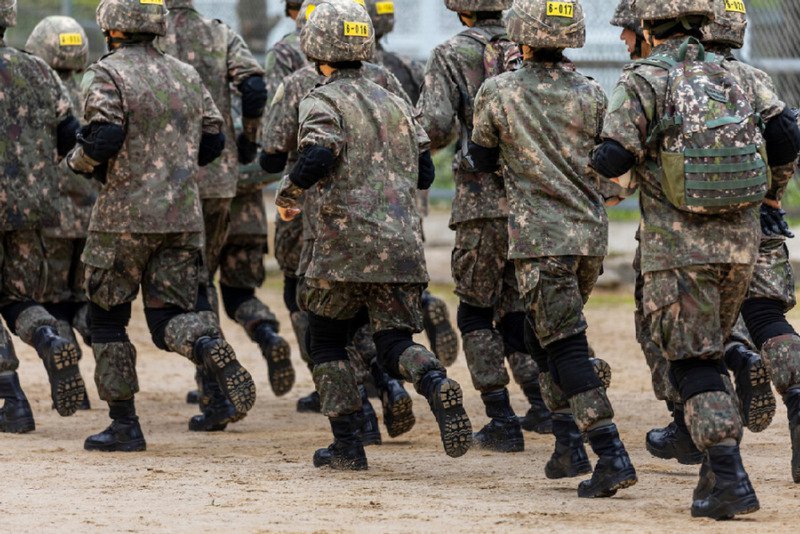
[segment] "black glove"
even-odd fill
[[[771,236],[784,236],[788,238],[793,238],[794,234],[789,230],[789,226],[785,219],[786,212],[781,209],[771,207],[762,203],[760,210],[760,218],[762,231],[764,235]]]
[[[224,133],[220,132],[216,134],[202,133],[198,156],[198,163],[200,167],[208,165],[220,156],[225,146],[225,137]]]
[[[417,188],[420,190],[428,190],[434,182],[435,176],[435,168],[430,151],[426,151],[419,155],[419,166]]]
[[[500,167],[499,161],[500,151],[499,147],[487,148],[470,141],[468,143],[468,154],[467,159],[470,166],[480,172],[491,173],[499,171]]]
[[[272,154],[267,154],[263,149],[259,157],[259,164],[264,171],[271,174],[282,172],[286,166],[288,158],[288,153],[280,152]]]
[[[244,133],[240,133],[236,139],[238,159],[239,163],[246,165],[254,161],[257,155],[259,147],[257,143],[250,141]]]

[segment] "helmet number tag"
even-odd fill
[[[547,4],[547,16],[561,17],[568,18],[574,18],[574,4],[570,2],[548,1]]]
[[[306,20],[308,20],[313,12],[316,8],[316,4],[311,4],[309,5],[308,5],[306,10],[305,15]]]
[[[370,34],[369,24],[360,22],[352,22],[344,21],[344,35],[352,37],[363,37],[368,38]]]
[[[376,13],[379,15],[395,14],[395,7],[393,1],[380,1],[375,3]]]
[[[80,33],[59,33],[59,46],[83,46],[83,39]]]
[[[365,0],[353,0],[357,3],[361,5],[361,6],[366,8],[366,5]]]
[[[163,5],[163,0],[139,0],[140,5],[141,4],[150,5]]]
[[[746,8],[744,2],[740,0],[725,0],[725,10],[728,12],[735,12],[739,13],[746,14]]]

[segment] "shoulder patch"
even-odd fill
[[[611,113],[616,111],[620,109],[627,99],[627,92],[623,86],[619,85],[613,91],[609,104],[609,109],[607,110]]]
[[[282,102],[285,96],[285,84],[281,82],[277,89],[271,102],[272,107],[273,106]]]
[[[81,89],[84,93],[92,83],[95,77],[95,74],[93,70],[87,70],[84,74],[82,78],[81,85]]]

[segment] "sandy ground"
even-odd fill
[[[552,450],[552,437],[528,434],[524,453],[501,455],[474,450],[456,460],[444,455],[433,419],[424,400],[414,394],[418,424],[407,436],[368,449],[370,471],[347,474],[312,468],[312,451],[330,442],[328,424],[321,416],[294,413],[295,400],[314,386],[297,356],[298,380],[294,390],[283,399],[272,396],[260,354],[237,326],[225,321],[225,331],[246,366],[254,372],[259,389],[259,400],[250,415],[224,433],[198,434],[188,432],[186,424],[196,408],[184,403],[185,392],[193,386],[191,365],[180,357],[153,349],[138,305],[130,332],[139,350],[139,373],[142,390],[136,400],[149,447],[146,453],[121,454],[87,453],[82,448],[83,438],[107,426],[106,414],[91,379],[94,366],[90,352],[81,364],[95,409],[62,419],[50,407],[45,371],[33,351],[16,340],[21,363],[21,378],[35,411],[37,430],[29,435],[0,435],[3,489],[0,493],[0,531],[161,531],[178,532],[357,531],[388,532],[461,531],[677,531],[691,527],[704,531],[786,531],[797,526],[800,486],[792,484],[789,475],[789,439],[782,405],[771,428],[759,435],[747,434],[744,445],[745,461],[761,499],[762,511],[728,524],[690,519],[688,511],[698,469],[651,458],[644,448],[644,434],[650,427],[668,421],[664,405],[655,401],[650,390],[648,372],[634,340],[631,302],[627,296],[600,295],[589,305],[590,338],[597,352],[613,364],[614,374],[610,395],[618,413],[617,420],[640,475],[640,484],[611,499],[590,501],[576,498],[577,480],[547,481],[542,469]],[[465,387],[467,407],[476,428],[486,422],[478,394],[472,390],[463,355],[450,371]],[[288,321],[276,286],[261,290],[261,295],[274,304],[288,330]],[[513,402],[519,413],[526,407],[519,389],[512,385]]]

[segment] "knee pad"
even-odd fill
[[[704,451],[727,440],[733,440],[738,443],[742,440],[743,427],[738,404],[729,393],[722,391],[706,391],[692,397],[684,406],[686,424],[689,430],[692,440],[699,450]]]
[[[528,351],[525,341],[525,312],[513,312],[505,315],[500,321],[499,328],[502,335],[505,346],[512,350],[508,352],[522,352],[524,353]]]
[[[349,320],[348,333],[348,346],[354,342],[355,337],[361,328],[369,323],[369,315],[367,307],[362,307],[353,318]]]
[[[721,374],[727,373],[722,360],[703,360],[695,358],[690,359],[680,360],[670,362],[670,379],[684,403],[698,394],[708,392],[728,392]]]
[[[553,378],[563,391],[566,396],[570,398],[578,394],[602,387],[603,385],[589,360],[590,356],[587,339],[584,331],[573,336],[551,343],[546,349],[549,356],[550,369],[554,374]]]
[[[240,288],[228,286],[221,284],[220,285],[221,294],[224,308],[226,313],[231,320],[236,320],[236,312],[241,305],[255,296],[255,289],[251,288]]]
[[[526,316],[524,324],[524,339],[527,351],[532,357],[541,371],[545,372],[549,369],[548,362],[548,355],[546,350],[541,345],[535,333],[531,316]]]
[[[458,307],[457,314],[457,324],[462,335],[464,335],[477,330],[488,329],[490,330],[494,328],[494,312],[493,308],[484,308],[473,306],[467,303],[461,302]]]
[[[784,335],[796,334],[795,329],[786,321],[783,303],[773,299],[760,298],[756,299],[749,299],[744,302],[741,312],[748,330],[758,350],[770,339]]]
[[[214,308],[212,306],[208,296],[209,292],[209,286],[205,284],[201,284],[198,288],[198,294],[195,309],[195,311],[200,312],[214,312]]]
[[[771,380],[780,394],[784,395],[791,389],[800,386],[800,338],[795,333],[771,338],[762,345],[761,353],[769,372]]]
[[[187,313],[177,306],[169,306],[164,308],[145,308],[144,312],[147,324],[150,331],[153,342],[161,350],[169,351],[170,349],[165,339],[165,335],[166,329],[170,321],[177,316]],[[95,339],[93,333],[93,340]]]
[[[348,361],[348,355],[346,350],[349,321],[331,319],[309,312],[310,352],[310,356],[315,365],[338,361]]]
[[[373,333],[373,339],[375,342],[378,361],[380,365],[391,376],[399,379],[403,376],[400,371],[399,366],[399,360],[401,355],[410,347],[414,345],[411,332],[407,330],[394,329]]]
[[[29,308],[36,305],[33,301],[24,301],[20,302],[13,302],[3,307],[0,311],[11,333],[18,335],[17,328],[17,320],[22,313]]]
[[[101,344],[112,343],[127,343],[129,340],[126,330],[132,314],[131,302],[112,307],[109,311],[93,303],[90,303],[89,313],[91,328],[91,336],[93,343]]]
[[[283,295],[284,304],[290,313],[299,312],[300,310],[297,300],[298,278],[290,276],[284,276]]]
[[[76,302],[63,302],[61,303],[46,303],[42,305],[53,317],[60,321],[63,321],[72,324],[73,320],[78,309],[83,304]]]

